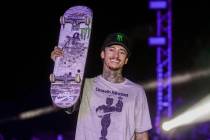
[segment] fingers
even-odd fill
[[[63,54],[63,52],[61,48],[55,47],[53,51],[51,53],[51,58],[54,62],[56,58],[62,56]]]

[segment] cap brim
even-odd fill
[[[118,42],[112,42],[107,44],[106,43],[105,47],[108,47],[112,45],[120,45],[126,49],[127,53],[131,53],[130,52],[128,48],[125,44]]]

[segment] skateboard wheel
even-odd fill
[[[55,78],[54,74],[50,74],[50,81],[51,83],[55,82]]]
[[[60,24],[63,25],[65,21],[64,22],[64,17],[62,15],[60,18]]]
[[[78,83],[82,82],[81,81],[80,75],[78,74],[76,74],[75,81]]]
[[[85,22],[86,25],[89,25],[91,21],[92,20],[88,17],[86,17]]]

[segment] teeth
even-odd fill
[[[111,60],[111,62],[115,62],[116,63],[121,62],[117,60]]]

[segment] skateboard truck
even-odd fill
[[[82,82],[81,81],[81,79],[80,74],[76,74],[76,76],[74,77],[71,76],[71,74],[66,74],[62,76],[55,76],[54,74],[50,74],[50,82],[53,83],[57,81],[64,81],[64,83],[66,83],[70,81],[74,81],[78,83]]]

